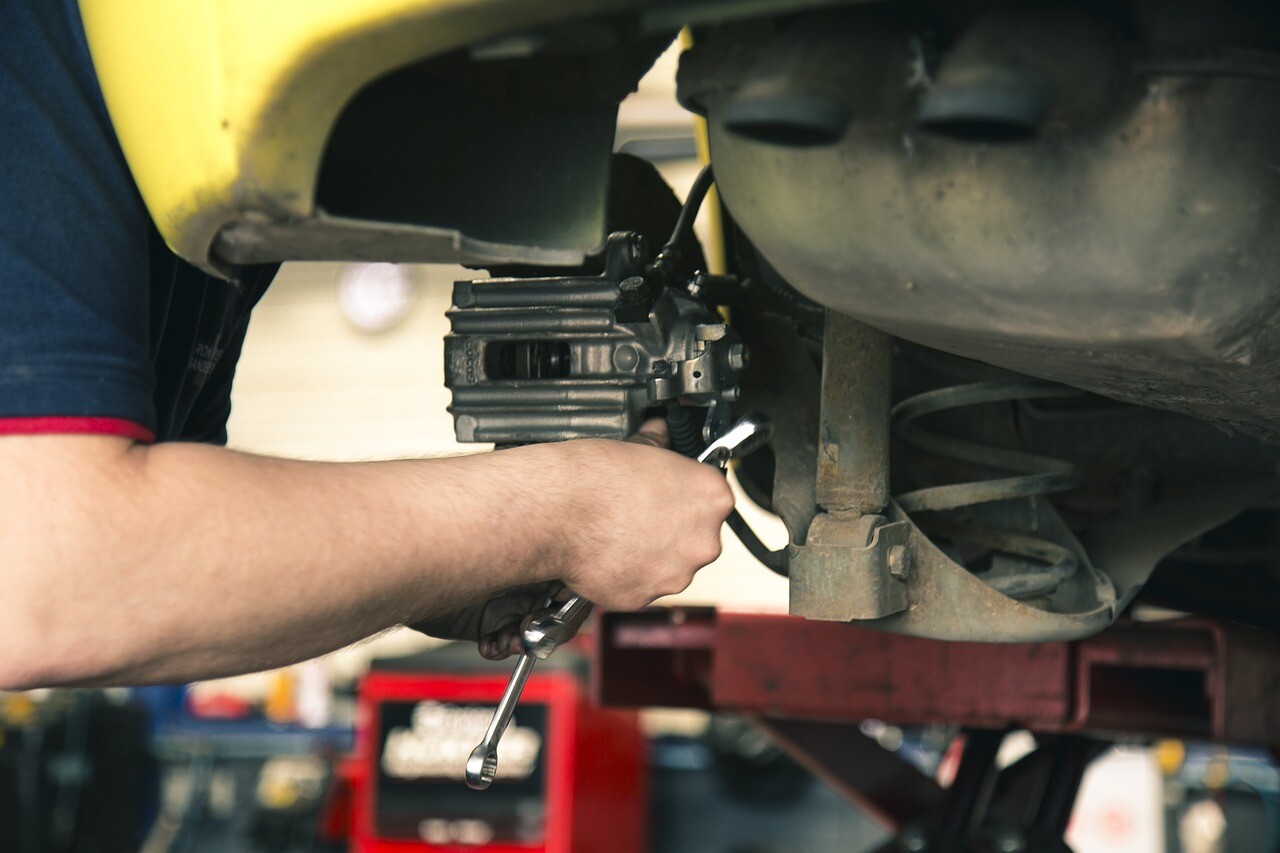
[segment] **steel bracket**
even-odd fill
[[[911,524],[905,521],[887,522],[883,516],[871,516],[852,513],[827,513],[814,518],[806,545],[792,548],[791,559],[790,613],[812,619],[845,622],[852,620],[881,618],[905,610],[908,605],[907,589],[911,570]]]

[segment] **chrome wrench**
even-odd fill
[[[747,455],[761,447],[769,441],[772,431],[771,423],[760,413],[752,412],[744,415],[732,424],[723,434],[708,445],[697,458],[698,462],[714,465],[722,470],[726,468],[730,459]]]
[[[491,722],[481,742],[473,749],[466,763],[465,782],[474,790],[486,790],[492,783],[497,773],[497,747],[511,719],[525,684],[536,662],[547,659],[561,642],[566,640],[591,603],[579,596],[573,596],[556,613],[535,620],[522,632],[521,641],[524,650],[503,693]],[[771,426],[767,419],[757,413],[749,413],[738,420],[697,457],[697,461],[725,469],[730,459],[750,453],[767,443],[771,434]]]

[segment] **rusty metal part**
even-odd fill
[[[815,516],[804,543],[791,549],[791,614],[834,621],[858,620],[880,629],[942,639],[1017,642],[1078,638],[1103,629],[1119,612],[1114,584],[1095,564],[1042,493],[1075,486],[1081,477],[1073,465],[1027,453],[944,436],[916,425],[914,419],[960,406],[1016,399],[1022,395],[1053,397],[1078,394],[1075,390],[1040,382],[985,382],[928,392],[908,398],[895,408],[897,431],[907,445],[981,466],[1016,470],[1020,476],[914,489],[904,496],[917,510],[960,510],[940,519],[932,512],[928,521],[954,540],[982,543],[1000,553],[989,571],[973,572],[938,545],[897,503],[882,515],[872,513],[888,483],[888,341],[864,325],[830,314],[824,343],[823,388],[816,495],[826,512]]]
[[[1251,477],[1249,460],[1258,459],[1259,443],[1242,436],[1232,438],[1179,415],[1080,399],[1076,390],[1031,379],[991,379],[912,396],[898,405],[899,471],[920,501],[914,516],[895,510],[885,514],[896,526],[872,544],[880,519],[852,513],[815,513],[819,470],[814,434],[813,369],[789,322],[743,312],[737,316],[748,341],[768,353],[770,340],[785,340],[791,356],[784,368],[767,357],[756,379],[769,388],[747,387],[753,406],[763,400],[777,421],[774,502],[792,533],[792,613],[828,620],[873,619],[866,625],[937,638],[1013,642],[1079,638],[1104,628],[1135,595],[1163,557],[1189,539],[1219,525],[1280,488],[1279,482]],[[1084,530],[1084,545],[1049,501],[1031,494],[1074,486],[1089,465],[1091,494],[1112,483],[1110,471],[1123,464],[1160,470],[1159,486],[1146,485],[1147,497],[1124,497],[1122,507],[1091,510],[1086,497],[1066,500],[1073,523]],[[957,472],[922,461],[921,454],[961,459]],[[1228,479],[1212,482],[1213,467],[1189,454],[1209,452]],[[985,479],[958,485],[948,475],[973,470]],[[976,547],[991,559],[961,560]],[[947,435],[924,419],[943,418]],[[1083,460],[1077,465],[1053,457],[1068,455]],[[861,441],[849,429],[842,441]]]
[[[975,573],[1000,593],[1020,601],[1050,596],[1073,577],[1078,570],[1079,562],[1070,550],[1041,538],[1029,534],[979,528],[931,519],[929,533],[935,538],[942,535],[952,540],[982,546],[1002,556],[1021,558],[997,563],[987,570]]]
[[[819,509],[801,543],[790,550],[790,612],[808,618],[840,621],[880,618],[906,609],[910,554],[906,523],[886,524],[882,512],[889,499],[889,422],[891,338],[849,317],[828,311],[823,336],[823,363],[819,419],[815,497]],[[892,552],[895,568],[889,567]]]
[[[823,341],[822,404],[820,408],[817,483],[817,504],[827,512],[880,513],[888,503],[889,491],[890,369],[891,337],[845,315],[828,311]]]
[[[966,511],[972,529],[1018,535],[1019,531],[1035,530],[1034,537],[1056,552],[1068,552],[1055,562],[1063,562],[1067,554],[1075,559],[1075,571],[1055,573],[1056,588],[1037,599],[1017,600],[954,560],[896,506],[888,518],[909,523],[908,549],[913,563],[906,587],[908,606],[902,611],[864,624],[884,630],[940,639],[1003,642],[1028,642],[1073,639],[1101,631],[1120,613],[1115,588],[1107,574],[1099,570],[1069,528],[1043,497],[1034,497],[973,506]],[[1012,573],[1015,579],[1026,569]]]
[[[878,628],[938,638],[1015,642],[1081,637],[1102,629],[1134,598],[1163,558],[1189,540],[1230,520],[1243,510],[1277,493],[1280,483],[1270,476],[1212,482],[1202,480],[1163,490],[1158,501],[1133,512],[1112,514],[1086,524],[1078,537],[1044,496],[980,503],[949,514],[928,513],[913,517],[909,547],[913,568],[907,584],[908,610],[870,623]],[[1003,556],[987,571],[971,571],[940,547],[939,537],[985,545]],[[1028,558],[1014,569],[1004,563],[1010,556]],[[890,518],[909,520],[899,508]]]
[[[907,591],[912,562],[909,521],[886,523],[884,516],[829,513],[815,516],[806,545],[792,549],[790,573],[790,613],[807,618],[841,622],[875,619],[901,611],[908,606]]]
[[[930,512],[927,530],[931,536],[942,535],[953,542],[981,546],[994,556],[990,567],[973,573],[1001,594],[1021,602],[1032,602],[1045,609],[1062,611],[1061,602],[1052,598],[1075,577],[1080,561],[1070,548],[1042,537],[1035,526],[1021,530],[994,529],[974,524],[971,518],[961,520],[954,511],[938,517],[936,510],[952,511],[981,504],[1064,491],[1078,486],[1083,478],[1079,468],[1068,462],[986,443],[970,441],[929,430],[916,423],[919,418],[962,407],[1030,399],[1072,398],[1082,396],[1077,389],[1034,380],[1015,381],[986,381],[941,388],[911,396],[893,406],[893,433],[909,446],[937,456],[977,466],[980,470],[1017,471],[1017,477],[989,477],[978,481],[925,486],[896,496],[898,506],[908,512]],[[1087,609],[1088,587],[1099,579],[1087,578],[1074,595],[1074,610]],[[1115,599],[1108,582],[1095,584],[1097,603],[1106,604]],[[1053,513],[1046,505],[1042,512]]]
[[[1280,746],[1280,719],[1272,712],[1280,701],[1280,640],[1262,632],[1192,619],[1147,624],[1121,623],[1096,636],[1069,642],[1009,644],[943,642],[785,616],[734,613],[692,608],[604,615],[598,634],[600,661],[596,674],[596,694],[604,704],[709,707],[795,719],[836,721],[875,718],[906,725],[941,723],[996,730],[1017,725],[1042,733],[1161,734]]]

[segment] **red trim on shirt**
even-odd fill
[[[121,436],[149,444],[154,442],[155,436],[151,431],[136,423],[124,419],[105,417],[66,416],[46,416],[42,417],[0,417],[0,435],[11,434],[84,434]]]

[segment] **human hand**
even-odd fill
[[[551,480],[547,505],[559,514],[553,546],[554,563],[562,566],[562,577],[575,592],[607,609],[634,611],[662,596],[684,591],[697,571],[720,556],[720,526],[733,508],[733,496],[723,476],[713,468],[668,451],[665,420],[649,420],[630,441],[583,440],[540,446],[541,451],[554,457],[543,470]]]
[[[502,480],[519,483],[522,491],[537,498],[522,502],[520,514],[502,527],[506,534],[497,540],[518,543],[509,553],[514,564],[527,564],[521,573],[528,582],[480,603],[411,626],[435,637],[476,641],[483,656],[499,660],[520,650],[519,635],[529,622],[558,608],[543,606],[549,592],[557,605],[576,593],[597,604],[613,610],[636,610],[664,595],[684,590],[698,571],[720,554],[719,528],[733,506],[732,493],[719,471],[668,451],[665,420],[656,419],[645,423],[629,441],[581,440],[516,448],[488,456],[489,461],[502,463]]]
[[[500,660],[522,652],[520,634],[534,619],[555,613],[573,594],[561,581],[531,583],[514,588],[483,602],[448,614],[414,623],[410,627],[432,637],[475,642],[482,656],[492,660]],[[570,636],[575,635],[591,611],[588,606],[573,623]]]

